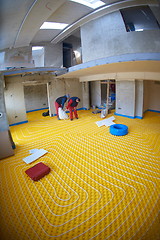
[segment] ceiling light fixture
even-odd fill
[[[71,1],[79,3],[89,7],[95,9],[99,7],[104,5],[105,3],[103,1],[97,0],[71,0]]]
[[[137,29],[134,31],[143,31],[145,29]]]
[[[67,26],[69,25],[65,23],[51,22],[44,22],[40,28],[41,29],[63,29]]]
[[[34,46],[36,47],[32,47],[33,52],[35,50],[42,50],[44,48],[40,46]]]

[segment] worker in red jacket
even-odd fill
[[[77,97],[71,97],[68,101],[67,107],[65,107],[69,110],[70,114],[70,120],[73,120],[73,110],[74,112],[75,118],[79,119],[78,118],[77,109],[76,108],[78,104],[80,101],[81,100]]]
[[[58,109],[60,106],[63,110],[64,105],[68,98],[69,100],[70,96],[68,93],[67,95],[63,96],[60,97],[55,100],[56,115],[57,115],[58,120],[60,120],[58,113]]]

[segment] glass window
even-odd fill
[[[122,16],[126,27],[126,31],[128,32],[133,31],[140,31],[147,30],[160,29],[160,26],[158,22],[153,14],[151,10],[148,6],[141,6],[139,7],[133,7],[125,9],[120,10]]]

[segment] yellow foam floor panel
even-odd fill
[[[13,138],[16,144],[15,155],[0,161],[0,239],[5,240],[72,240],[76,239],[79,240],[131,240],[160,240],[159,209],[160,177],[159,160],[160,162],[160,114],[152,112],[145,113],[144,119],[131,119],[118,116],[115,116],[115,123],[126,124],[129,128],[129,133],[124,136],[114,136],[109,133],[109,127],[104,126],[98,127],[95,122],[101,120],[99,114],[92,114],[91,110],[79,112],[79,119],[69,120],[59,120],[55,117],[42,117],[42,111],[28,113],[28,123],[11,127]],[[51,168],[51,172],[39,181],[34,182],[26,175],[25,171],[39,162],[43,162]],[[26,164],[22,159],[29,155],[29,149],[42,148],[48,151],[48,153],[31,164]],[[107,116],[113,116],[113,113]]]

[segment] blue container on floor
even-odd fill
[[[112,135],[121,136],[128,134],[128,127],[126,125],[120,124],[114,124],[110,126],[110,132]]]

